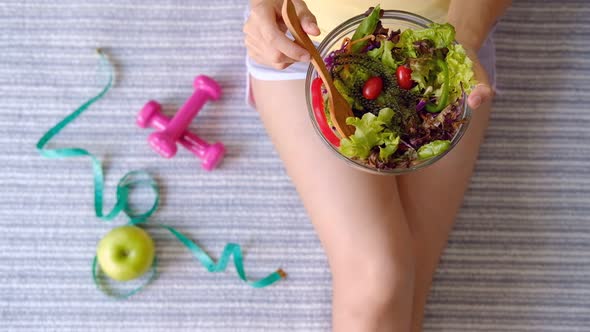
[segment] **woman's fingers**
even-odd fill
[[[295,62],[299,61],[306,62],[310,60],[309,52],[304,48],[300,46],[286,36],[286,27],[283,21],[280,17],[280,8],[272,3],[268,2],[261,2],[252,8],[250,15],[245,25],[243,30],[246,36],[245,43],[249,53],[255,55],[254,60],[261,64],[271,66],[278,69],[283,69]],[[304,29],[307,33],[318,36],[320,32],[316,22],[315,16],[311,13],[303,1],[299,0],[293,0]]]
[[[274,5],[268,2],[261,2],[260,4],[252,8],[250,15],[245,25],[243,30],[246,36],[246,45],[253,53],[257,53],[258,57],[257,62],[277,68],[285,68],[296,61],[309,61],[310,57],[308,52],[285,35],[286,28]],[[307,22],[311,22],[309,15],[314,16],[309,13],[305,15]],[[306,8],[304,4],[298,4],[298,6]]]
[[[469,96],[467,101],[470,108],[476,110],[483,104],[491,100],[493,96],[493,91],[489,85],[481,83],[478,83],[474,89]]]
[[[473,69],[475,78],[478,82],[478,83],[469,95],[467,100],[468,104],[471,109],[476,110],[483,104],[489,102],[493,98],[494,92],[490,84],[489,80],[488,75],[484,67],[482,66],[474,52],[466,51],[473,62]]]
[[[310,56],[308,51],[291,40],[275,25],[272,30],[262,31],[263,40],[260,40],[260,43],[266,43],[269,47],[269,59],[274,60],[273,62],[277,62],[285,56],[289,58],[304,62],[309,61]]]
[[[474,67],[475,79],[479,82],[472,91],[468,97],[467,101],[470,108],[476,110],[483,104],[489,102],[492,98],[494,93],[492,88],[491,88],[487,74],[485,70],[481,65],[478,60],[475,59],[473,69]]]
[[[259,63],[264,63],[265,60],[263,56],[259,53],[253,50],[248,50],[248,56],[256,62]],[[282,70],[288,67],[294,63],[295,62],[282,62],[278,63],[273,63],[267,64],[275,69]]]
[[[277,68],[283,69],[287,67],[291,64],[298,61],[289,57],[273,48],[270,44],[264,43],[259,42],[260,38],[253,37],[247,34],[244,42],[249,54],[254,53],[258,56],[255,61],[259,63]]]
[[[246,38],[245,43],[246,47],[248,51],[248,56],[253,59],[257,63],[266,65],[271,66],[276,69],[282,70],[286,68],[297,61],[293,59],[287,57],[283,55],[273,61],[273,59],[269,59],[267,55],[268,53],[265,49],[260,47],[256,42],[252,42],[249,38]]]

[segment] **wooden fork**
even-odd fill
[[[335,87],[331,76],[321,56],[315,46],[301,26],[300,21],[295,8],[291,0],[285,0],[282,9],[282,15],[284,22],[298,44],[308,50],[311,56],[311,61],[322,80],[328,92],[329,109],[331,119],[339,134],[344,138],[354,134],[355,128],[346,124],[346,118],[354,116],[350,105],[339,92]]]

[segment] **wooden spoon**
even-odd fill
[[[311,56],[311,61],[322,80],[328,92],[329,110],[332,121],[338,132],[344,138],[354,134],[355,128],[346,124],[346,118],[354,116],[350,105],[338,91],[335,87],[331,76],[321,56],[313,43],[301,27],[300,21],[295,8],[291,0],[285,0],[282,9],[282,16],[285,23],[297,43],[308,51]]]

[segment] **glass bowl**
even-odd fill
[[[408,168],[380,169],[369,165],[362,161],[349,158],[340,153],[338,147],[331,143],[322,132],[313,109],[312,92],[312,82],[318,75],[313,65],[310,65],[307,73],[305,85],[306,101],[311,119],[315,130],[325,144],[339,157],[352,166],[371,173],[385,175],[395,175],[404,174],[418,170],[433,164],[442,158],[454,148],[466,131],[471,117],[471,110],[467,105],[466,100],[467,96],[463,95],[463,107],[462,118],[463,122],[451,141],[451,147],[441,154],[437,156],[427,159],[414,161]],[[344,37],[352,37],[356,29],[365,17],[362,13],[342,23],[329,33],[317,48],[322,58],[328,57],[329,53],[340,48]],[[381,20],[384,27],[391,30],[420,29],[427,28],[432,21],[421,16],[408,12],[392,10],[385,10]],[[336,131],[333,132],[339,137]]]

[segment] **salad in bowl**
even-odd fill
[[[382,10],[377,6],[366,13],[353,18],[333,30],[318,47],[336,88],[351,106],[354,116],[347,118],[346,122],[355,128],[354,135],[341,138],[331,122],[327,92],[313,67],[309,68],[306,84],[307,100],[315,129],[329,146],[347,161],[365,170],[381,173],[400,174],[430,165],[442,157],[455,146],[465,131],[471,114],[466,102],[467,96],[475,84],[471,61],[462,46],[455,41],[455,31],[453,25],[434,23],[422,17],[407,12]]]

